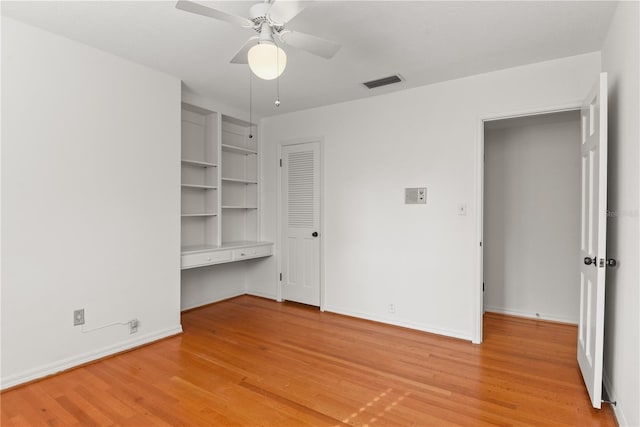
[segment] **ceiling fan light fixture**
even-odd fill
[[[283,49],[271,42],[261,41],[249,50],[247,56],[249,66],[252,72],[258,77],[265,80],[272,80],[280,76],[283,72],[286,66],[287,60],[286,54]]]

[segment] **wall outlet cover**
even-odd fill
[[[79,309],[74,311],[74,326],[82,325],[85,323],[84,314],[84,309]]]
[[[129,322],[130,334],[136,333],[138,330],[138,328],[139,324],[138,319],[134,319]]]

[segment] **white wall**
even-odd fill
[[[575,219],[580,218],[580,118],[578,110],[567,112],[488,122],[485,128],[484,219],[484,304],[487,311],[573,323],[577,324],[579,309],[579,222]]]
[[[2,387],[7,387],[180,331],[179,283],[180,209],[180,80],[8,18],[2,18]],[[140,322],[138,334],[130,335],[127,326],[119,325],[83,334],[80,327],[73,327],[73,310],[85,308],[86,329],[137,318]]]
[[[369,318],[468,339],[474,336],[474,324],[478,246],[476,158],[482,117],[579,103],[587,93],[600,72],[600,53],[592,53],[449,81],[377,97],[263,119],[263,225],[265,239],[276,240],[277,144],[291,139],[324,136],[324,223],[326,310]],[[403,188],[428,186],[427,205],[403,205]],[[259,291],[275,294],[277,267],[274,258],[263,273],[273,281],[262,284]],[[457,215],[457,203],[467,204],[467,216]],[[396,314],[390,314],[387,309],[390,302],[396,306]]]
[[[181,309],[185,310],[245,294],[247,278],[247,264],[243,261],[205,267],[201,267],[182,270],[181,275]]]
[[[609,123],[608,208],[611,213],[608,223],[608,235],[607,256],[615,258],[620,262],[616,269],[607,269],[605,333],[605,364],[604,369],[605,383],[612,399],[619,403],[614,408],[621,426],[640,426],[640,280],[639,265],[640,255],[639,196],[640,180],[639,176],[640,162],[640,107],[639,67],[640,37],[640,7],[638,2],[621,2],[614,15],[602,51],[602,70],[608,72],[609,94]]]

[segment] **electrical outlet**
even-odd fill
[[[130,334],[136,333],[138,330],[138,328],[139,324],[138,319],[134,319],[129,322]]]
[[[396,308],[394,304],[389,304],[388,307],[388,312],[394,314],[396,312]]]
[[[74,310],[74,326],[82,325],[85,323],[84,310],[85,309]]]

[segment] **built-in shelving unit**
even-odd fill
[[[222,231],[222,243],[257,240],[258,202],[258,196],[257,161],[258,157],[257,136],[252,134],[252,130],[246,123],[223,116],[221,138],[221,152],[222,164],[221,169],[222,203],[222,223],[228,225]]]
[[[200,108],[183,104],[182,113],[181,175],[181,204],[182,208],[181,223],[182,247],[207,246],[213,246],[218,245],[220,234],[219,214],[220,196],[218,189],[219,181],[219,173],[217,165],[220,158],[218,143],[218,135],[220,127],[218,114]]]
[[[182,269],[272,255],[272,242],[259,242],[258,214],[259,208],[258,157],[258,139],[255,133],[255,127],[244,121],[188,104],[182,104],[182,181],[181,185],[182,201]]]

